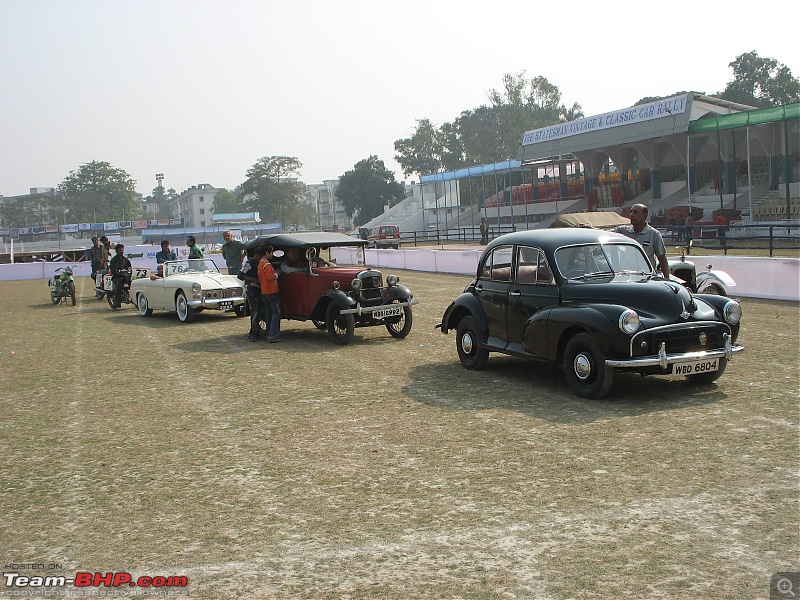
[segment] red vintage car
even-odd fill
[[[354,328],[383,325],[394,338],[405,338],[412,328],[412,305],[418,304],[409,288],[399,283],[399,278],[393,274],[384,277],[382,273],[363,264],[355,266],[339,266],[332,261],[322,258],[325,253],[330,260],[330,248],[346,246],[363,248],[368,242],[339,233],[321,232],[299,232],[261,236],[246,243],[246,248],[250,250],[270,245],[274,251],[272,265],[279,274],[279,285],[281,304],[281,319],[311,321],[319,330],[327,330],[335,344],[347,344],[353,338]],[[303,259],[304,270],[295,272],[281,272],[281,265],[286,259],[285,252],[292,248],[296,248]]]

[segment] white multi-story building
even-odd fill
[[[339,183],[338,179],[325,180],[319,184],[306,184],[306,196],[304,201],[306,204],[314,207],[318,217],[317,226],[321,229],[348,229],[350,226],[350,221],[342,205],[336,201],[336,192]]]
[[[185,227],[202,227],[211,226],[217,188],[209,184],[198,184],[190,187],[170,202],[169,207],[173,218],[183,218]]]

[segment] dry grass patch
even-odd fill
[[[131,307],[116,313],[90,296],[88,280],[79,280],[79,306],[51,306],[44,281],[0,283],[4,309],[0,324],[0,373],[4,416],[0,429],[0,500],[4,517],[0,546],[5,562],[59,562],[74,570],[188,575],[193,598],[451,598],[766,597],[770,575],[798,565],[798,304],[746,299],[741,340],[748,350],[736,358],[717,385],[697,388],[672,378],[619,375],[608,399],[590,402],[570,395],[558,370],[493,354],[486,371],[470,373],[459,366],[453,337],[434,330],[448,302],[468,283],[465,277],[406,272],[400,274],[419,300],[410,337],[394,341],[383,328],[357,329],[353,344],[339,348],[309,323],[283,323],[283,345],[248,344],[246,321],[205,311],[189,326],[162,312],[144,320]]]

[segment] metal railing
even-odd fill
[[[679,226],[658,228],[667,245],[688,246],[691,239],[693,246],[720,250],[727,255],[728,251],[753,249],[768,250],[771,257],[776,250],[800,250],[800,221],[758,224],[734,223],[730,225],[695,225],[691,229]],[[480,244],[480,233],[477,228],[460,228],[445,230],[426,230],[401,233],[401,244],[408,246],[459,244]],[[500,226],[492,225],[487,239],[493,239],[503,234],[521,230],[515,225]]]

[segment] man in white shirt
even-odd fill
[[[656,259],[658,263],[656,270],[660,269],[664,277],[668,279],[670,275],[665,246],[660,232],[656,229],[651,227],[646,221],[648,214],[648,208],[643,204],[636,204],[631,207],[630,218],[631,224],[616,227],[613,231],[627,236],[639,242],[643,247],[652,265],[656,268]]]

